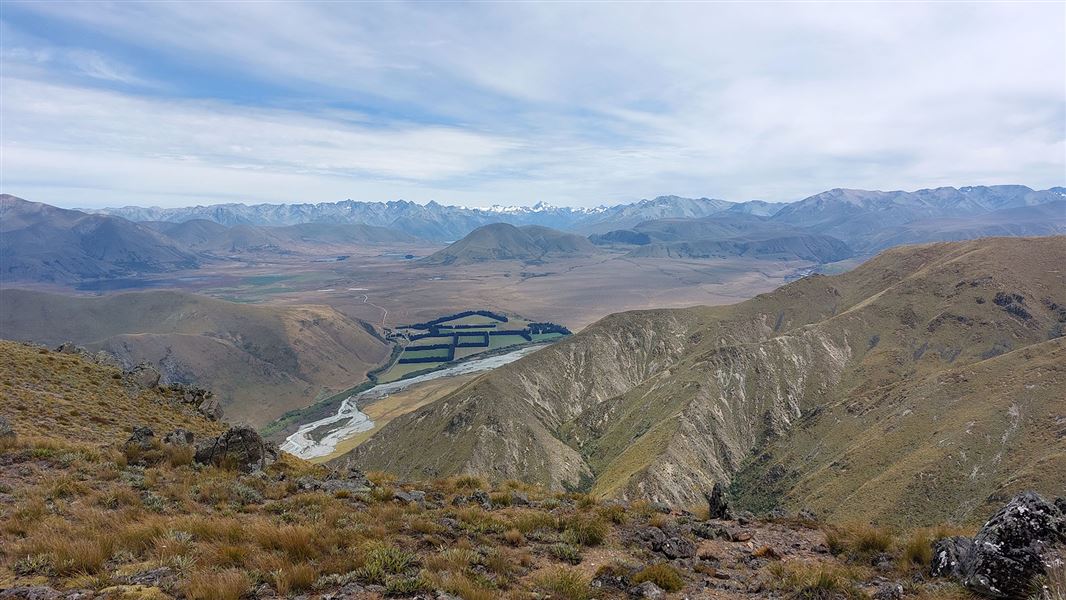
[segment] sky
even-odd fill
[[[836,186],[883,190],[1009,183],[1043,188],[1066,184],[1066,3],[559,3],[11,2],[0,2],[0,191],[65,207],[176,206],[230,202],[257,203],[408,200],[472,206],[549,204],[594,207],[668,194],[743,200],[793,201]]]

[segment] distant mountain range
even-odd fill
[[[87,280],[120,279],[139,275],[197,268],[204,262],[246,253],[289,254],[307,251],[323,252],[358,245],[419,242],[418,238],[397,230],[363,224],[305,223],[281,227],[238,225],[230,227],[209,220],[197,219],[180,222],[134,222],[121,217],[104,214],[91,214],[28,201],[9,195],[0,195],[0,275],[6,281],[29,281],[70,283]]]
[[[94,211],[137,221],[179,222],[202,219],[226,225],[256,225],[279,226],[306,223],[358,223],[391,228],[432,241],[455,241],[486,224],[538,225],[585,234],[600,234],[632,228],[646,221],[662,219],[695,219],[719,215],[744,214],[766,218],[778,224],[838,238],[860,253],[872,253],[883,247],[870,239],[870,232],[911,225],[942,218],[955,219],[976,217],[997,211],[1025,208],[1066,200],[1066,188],[1058,187],[1038,191],[1019,185],[944,187],[911,192],[834,189],[791,203],[770,203],[761,201],[733,202],[719,199],[664,196],[627,204],[589,208],[555,207],[542,202],[531,207],[497,206],[486,209],[444,205],[434,202],[423,205],[407,201],[373,202],[346,201],[312,204],[227,204],[178,208],[111,207]],[[1065,215],[1040,232],[1027,214],[1004,215],[1027,221],[1026,236],[1063,232]],[[923,241],[933,241],[937,231],[927,231]]]
[[[726,210],[732,210],[757,214],[769,214],[784,205],[757,201],[738,203],[706,198],[692,199],[670,195],[628,204],[587,208],[555,207],[542,202],[531,207],[495,206],[485,209],[443,205],[432,201],[424,205],[409,201],[371,202],[346,201],[312,204],[227,204],[178,208],[150,208],[136,207],[108,208],[89,211],[121,217],[133,221],[157,221],[182,222],[197,219],[209,220],[224,225],[255,225],[278,226],[306,223],[359,223],[397,229],[428,240],[441,241],[457,240],[480,226],[500,222],[515,225],[538,225],[560,229],[590,233],[631,226],[650,219],[667,218],[691,218],[707,216]]]
[[[869,255],[898,244],[967,239],[991,235],[1038,236],[1066,233],[1066,187],[1037,191],[1024,186],[1006,185],[887,192],[833,189],[788,205],[755,201],[736,203],[717,199],[668,196],[627,204],[587,209],[548,206],[472,208],[398,201],[382,203],[348,201],[316,204],[251,205],[235,204],[185,208],[118,208],[89,213],[30,202],[0,194],[0,275],[9,280],[65,283],[95,279],[101,280],[195,268],[202,262],[247,253],[298,253],[351,245],[459,240],[486,225],[535,226],[588,237],[594,244],[620,246],[633,256],[694,259],[739,256],[824,263]],[[499,229],[488,230],[428,262],[464,262],[506,257],[538,261],[538,250],[519,240],[519,235]],[[585,243],[569,240],[570,252],[594,252]]]

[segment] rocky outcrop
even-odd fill
[[[197,407],[197,411],[202,415],[210,420],[215,421],[221,420],[224,414],[221,404],[219,400],[210,395],[203,399]]]
[[[725,519],[727,520],[732,518],[730,510],[724,494],[724,489],[720,482],[715,482],[711,492],[707,494],[707,498],[709,510],[708,518],[713,519]]]
[[[128,450],[136,450],[147,451],[153,449],[156,444],[156,440],[154,432],[150,427],[136,427],[132,433],[129,439],[125,442],[124,447]]]
[[[183,403],[195,407],[200,414],[213,421],[217,421],[222,419],[224,412],[221,404],[212,391],[207,389],[177,383],[168,385],[170,390],[178,394],[178,399]]]
[[[1049,502],[1034,492],[1025,492],[1016,497],[989,519],[973,539],[955,537],[941,540],[935,544],[931,570],[934,575],[953,577],[971,591],[993,598],[1015,598],[1026,597],[1032,586],[1033,578],[1046,572],[1045,558],[1055,546],[1066,543],[1066,516],[1057,505]]]
[[[254,429],[248,426],[235,426],[216,438],[204,441],[196,446],[195,459],[197,463],[236,469],[245,473],[262,470],[277,459],[278,451],[275,445],[264,441]]]
[[[152,365],[146,362],[143,362],[124,372],[124,375],[127,381],[144,388],[153,389],[159,386],[161,378],[159,371]]]

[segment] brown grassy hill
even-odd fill
[[[147,426],[163,433],[181,427],[200,435],[216,435],[225,429],[224,425],[206,420],[195,411],[195,406],[188,407],[181,404],[172,392],[161,389],[148,390],[127,382],[119,369],[85,360],[80,357],[0,339],[0,415],[7,419],[17,434],[29,436],[51,436],[70,442],[101,444],[128,437],[135,426]]]
[[[73,297],[14,289],[0,290],[0,330],[8,337],[53,345],[69,340],[93,349],[110,351],[129,366],[145,360],[156,364],[169,381],[192,383],[211,389],[223,400],[228,417],[262,426],[289,410],[309,405],[320,394],[349,387],[389,357],[389,347],[368,325],[324,306],[263,306],[233,303],[197,295],[166,291],[139,292],[98,297]]]
[[[1066,468],[1066,442],[1061,433],[1064,407],[1062,335],[1066,322],[1066,237],[1019,239],[991,239],[900,248],[887,251],[851,272],[834,277],[812,276],[734,306],[614,314],[573,337],[488,374],[437,402],[394,421],[350,455],[358,464],[414,476],[478,473],[588,491],[600,497],[649,498],[690,505],[715,481],[735,481],[734,494],[755,508],[808,505],[835,516],[928,522],[948,518],[963,521],[977,518],[1001,496],[1028,486],[1047,492],[1062,490]],[[403,452],[416,444],[426,452]]]
[[[595,254],[597,250],[588,239],[578,235],[559,231],[550,228],[532,225],[518,227],[504,223],[494,223],[477,229],[445,248],[421,260],[422,264],[465,264],[495,260],[507,260],[536,261],[552,257]]]
[[[631,587],[653,582],[676,598],[836,597],[858,599],[900,582],[908,599],[969,598],[960,587],[942,580],[928,581],[920,575],[930,560],[930,541],[954,532],[950,529],[897,532],[870,527],[842,528],[794,518],[765,521],[706,520],[700,515],[639,502],[624,505],[603,503],[585,494],[557,493],[511,481],[494,487],[473,476],[405,483],[383,473],[334,472],[288,457],[251,474],[191,461],[183,446],[162,445],[165,451],[152,458],[122,446],[134,427],[148,425],[161,433],[178,426],[194,431],[198,439],[218,434],[220,427],[172,400],[165,390],[148,390],[127,384],[118,370],[77,357],[0,340],[0,415],[14,422],[15,436],[0,434],[0,596],[7,598],[76,598],[230,600],[245,598],[458,598],[474,600],[534,598],[580,600],[629,598]]]

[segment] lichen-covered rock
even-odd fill
[[[277,459],[277,447],[267,444],[254,429],[248,426],[234,426],[216,438],[208,440],[197,446],[195,457],[197,463],[233,468],[246,473],[263,469]]]
[[[670,559],[690,558],[696,555],[696,547],[694,543],[682,537],[669,537],[661,543],[659,550],[663,555]]]
[[[1018,495],[986,522],[972,541],[961,538],[942,540],[935,545],[932,569],[933,575],[948,575],[957,579],[969,590],[994,598],[1026,597],[1035,577],[1045,572],[1044,556],[1053,546],[1066,542],[1066,517],[1058,506],[1047,501],[1034,492],[1025,492]]]
[[[969,538],[958,536],[954,536],[939,540],[933,544],[931,571],[932,576],[940,577],[963,578],[963,565],[969,564],[973,551],[973,541]]]

